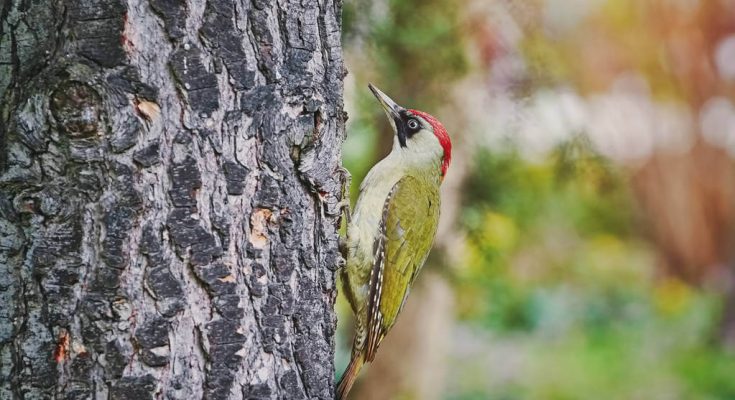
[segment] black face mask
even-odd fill
[[[407,140],[411,138],[415,134],[421,130],[421,124],[417,118],[402,109],[398,116],[394,117],[394,121],[400,146],[405,148],[407,145]]]

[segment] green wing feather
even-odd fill
[[[382,339],[395,322],[398,315],[405,302],[410,288],[431,249],[439,219],[439,195],[437,186],[411,176],[406,176],[394,185],[384,205],[380,234],[374,243],[375,263],[371,272],[368,311],[366,359],[371,362]]]

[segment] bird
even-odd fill
[[[340,273],[344,292],[355,316],[355,330],[350,361],[337,386],[335,399],[345,399],[364,364],[373,361],[380,344],[394,324],[405,303],[410,290],[432,247],[438,226],[440,205],[440,188],[450,164],[452,144],[446,129],[437,119],[428,113],[400,106],[374,85],[368,84],[369,88],[382,107],[394,132],[393,145],[390,153],[371,168],[361,185],[358,199],[347,223],[346,235],[341,246],[345,262]]]

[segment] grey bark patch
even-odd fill
[[[177,313],[184,310],[185,304],[185,294],[179,281],[174,276],[167,265],[160,265],[149,270],[147,274],[146,283],[151,290],[158,303],[158,310],[163,316],[171,317]]]
[[[245,182],[249,172],[247,168],[234,161],[228,160],[224,162],[223,170],[227,184],[227,188],[228,194],[235,195],[242,195],[243,193]]]
[[[140,400],[154,399],[157,387],[155,378],[151,375],[146,375],[142,376],[135,376],[125,377],[116,382],[112,387],[110,391],[110,400],[129,400],[133,399]]]
[[[246,338],[242,333],[238,332],[239,322],[225,319],[220,319],[209,322],[206,327],[208,340],[214,345],[221,345],[241,343],[245,342]]]
[[[186,3],[184,2],[173,0],[150,0],[150,7],[163,19],[169,38],[173,40],[181,39],[186,33],[185,27],[187,12]]]
[[[180,46],[172,55],[171,60],[171,67],[177,80],[180,82],[180,90],[185,93],[189,104],[197,115],[205,114],[209,114],[219,108],[219,100],[220,94],[217,81],[215,74],[207,70],[202,60],[202,51],[188,43]]]
[[[169,170],[172,182],[172,188],[168,191],[173,203],[176,207],[191,207],[196,205],[196,195],[202,184],[200,172],[195,158],[186,154],[184,159],[178,162],[174,161]]]
[[[222,59],[230,77],[230,81],[234,89],[240,91],[252,89],[255,85],[256,72],[253,64],[252,55],[248,55],[243,48],[242,34],[233,23],[237,24],[236,6],[233,2],[211,1],[206,4],[203,23],[200,33],[211,45],[214,54],[216,54]]]
[[[160,142],[157,140],[144,147],[138,150],[133,153],[133,160],[138,164],[144,167],[150,167],[158,164],[161,162],[160,157]]]
[[[207,289],[212,296],[231,294],[236,293],[237,286],[234,277],[233,272],[225,265],[221,263],[217,263],[204,266],[198,266],[194,268],[197,277],[206,284]]]
[[[126,118],[122,118],[117,121],[112,128],[112,137],[110,141],[111,150],[116,153],[119,153],[132,147],[137,143],[139,134],[143,127],[139,120],[130,111]]]
[[[271,399],[272,395],[272,390],[268,385],[264,384],[247,385],[243,391],[243,397],[249,400],[262,400]]]
[[[127,365],[129,357],[132,355],[132,350],[123,342],[119,339],[114,339],[106,344],[104,348],[105,366],[105,375],[112,380],[116,380],[122,377],[124,370]]]
[[[168,321],[162,318],[155,317],[150,320],[144,322],[141,326],[136,329],[135,336],[135,340],[139,348],[138,354],[143,362],[148,365],[154,367],[162,367],[169,363],[169,356],[168,352],[169,340],[168,336],[169,332],[169,325]]]
[[[70,29],[69,35],[75,39],[73,43],[77,55],[94,62],[105,68],[111,68],[123,64],[127,58],[123,45],[123,36],[126,7],[124,3],[119,0],[106,1],[96,0],[86,0],[85,4],[81,2],[73,3],[68,9],[68,13]]]

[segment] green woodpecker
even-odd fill
[[[425,261],[433,243],[439,218],[440,187],[451,159],[451,141],[443,125],[434,117],[426,113],[401,107],[373,85],[368,86],[382,106],[395,133],[392,152],[372,168],[360,186],[360,194],[348,226],[346,239],[343,248],[346,260],[341,276],[345,293],[355,315],[355,334],[350,362],[337,388],[337,399],[345,399],[364,363],[373,361],[380,343],[396,321],[414,281]]]

